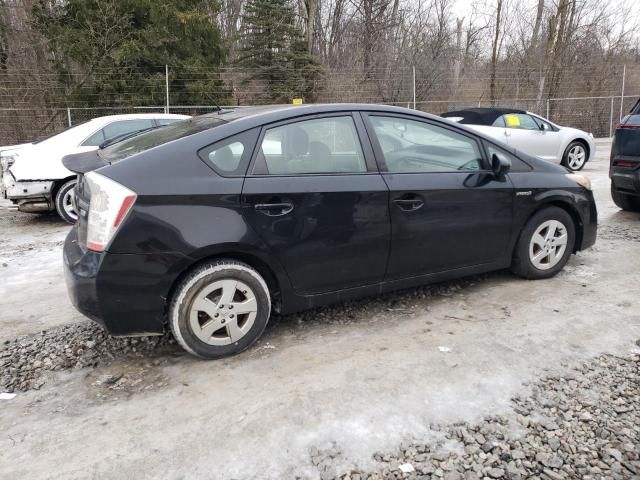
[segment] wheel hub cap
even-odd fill
[[[229,345],[238,341],[250,330],[254,323],[257,313],[257,301],[253,290],[243,282],[231,279],[226,279],[214,282],[202,288],[195,297],[192,303],[189,316],[189,322],[192,332],[202,341],[210,345],[222,346]]]
[[[567,230],[564,224],[556,220],[549,220],[542,223],[535,231],[531,239],[529,247],[529,256],[530,260],[535,267],[541,270],[547,270],[552,268],[558,264],[562,258],[566,250],[568,241]]]
[[[577,169],[581,167],[585,162],[586,156],[586,152],[583,146],[576,145],[569,151],[568,158],[568,163],[569,167],[573,169]]]
[[[71,189],[65,193],[62,200],[64,210],[67,215],[74,220],[77,220],[77,214],[74,207],[73,203],[74,189]]]

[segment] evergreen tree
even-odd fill
[[[229,95],[220,79],[219,68],[225,57],[221,36],[215,23],[212,8],[217,3],[207,0],[67,0],[51,7],[51,2],[42,1],[34,10],[37,27],[50,42],[55,66],[68,87],[67,101],[77,104],[99,105],[163,105],[165,98],[165,64],[170,67],[170,95],[172,104],[190,104],[195,97],[199,102],[226,103]]]
[[[245,81],[254,83],[260,91],[255,100],[262,102],[289,103],[294,97],[303,97],[307,101],[313,101],[314,84],[320,73],[320,68],[317,62],[308,54],[306,42],[302,32],[296,24],[295,10],[291,0],[248,0],[242,18],[242,30],[237,65],[246,68],[248,76]]]

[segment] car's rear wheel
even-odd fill
[[[611,195],[614,202],[617,206],[623,210],[628,211],[640,211],[640,197],[635,197],[631,195],[627,195],[616,191],[612,184],[611,189]]]
[[[271,309],[270,293],[266,283],[257,271],[245,264],[234,260],[221,260],[198,266],[180,282],[173,296],[169,311],[169,323],[176,340],[188,352],[201,358],[212,359],[220,358],[239,353],[252,345],[262,334],[268,322]]]
[[[554,276],[564,267],[573,250],[575,239],[575,228],[572,217],[564,210],[558,207],[548,207],[536,213],[528,222],[522,231],[515,250],[511,269],[516,274],[528,279],[542,279]]]
[[[56,211],[60,217],[68,223],[73,224],[77,221],[77,214],[75,210],[74,198],[72,197],[75,195],[74,191],[76,184],[76,179],[73,179],[66,182],[57,189],[54,201]]]
[[[566,167],[573,171],[578,171],[583,168],[587,161],[587,149],[584,143],[577,141],[572,141],[565,151],[563,157],[562,164]]]

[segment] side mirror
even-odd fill
[[[498,155],[495,152],[492,156],[491,165],[493,171],[496,178],[501,179],[508,173],[511,167],[511,163],[508,159]]]
[[[544,123],[540,123],[539,126],[539,130],[544,132],[545,130],[546,132],[546,128]]]

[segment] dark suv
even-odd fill
[[[616,129],[613,140],[610,161],[611,194],[615,204],[623,210],[640,211],[640,99],[628,115],[624,117]]]
[[[198,117],[134,137],[101,150],[65,159],[67,167],[80,172],[77,193],[78,220],[64,246],[65,274],[72,301],[81,312],[104,325],[114,335],[161,334],[168,323],[179,343],[188,351],[204,358],[217,358],[243,351],[261,335],[273,309],[284,313],[416,285],[509,267],[523,278],[549,278],[562,269],[571,254],[594,244],[596,236],[596,208],[588,179],[555,165],[529,156],[447,120],[407,109],[370,105],[315,105],[311,106],[249,108]]]

